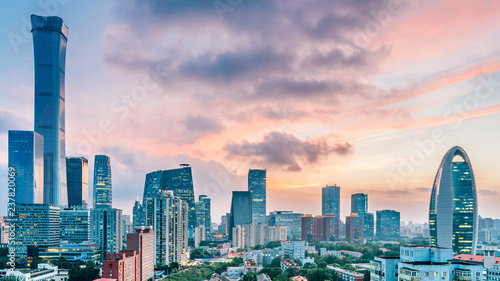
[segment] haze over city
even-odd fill
[[[472,161],[478,193],[479,216],[496,217],[500,209],[495,155],[499,155],[500,87],[500,2],[479,0],[473,7],[466,1],[401,1],[398,7],[388,1],[351,2],[326,0],[322,1],[243,1],[227,10],[220,10],[210,1],[147,1],[130,1],[118,7],[114,1],[90,4],[68,0],[48,7],[33,1],[20,6],[16,0],[3,2],[0,48],[3,56],[0,68],[0,169],[7,171],[8,151],[8,130],[33,130],[34,109],[33,54],[29,17],[33,13],[61,16],[70,30],[66,62],[66,155],[88,157],[89,171],[93,171],[93,154],[107,154],[111,159],[113,182],[113,206],[131,215],[133,201],[142,198],[146,173],[162,169],[174,169],[187,162],[193,171],[195,197],[204,193],[212,199],[212,218],[215,223],[230,210],[231,190],[247,190],[247,169],[267,169],[267,211],[286,210],[315,215],[321,213],[321,188],[328,184],[341,186],[341,218],[349,214],[350,194],[361,192],[369,195],[369,210],[392,209],[401,211],[401,220],[427,222],[431,189],[437,169],[446,151],[456,145],[463,147]],[[0,173],[0,192],[7,193],[7,174]],[[1,196],[0,205],[7,205],[7,197]]]

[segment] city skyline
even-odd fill
[[[493,218],[498,211],[495,201],[500,199],[492,155],[500,153],[495,143],[500,133],[489,128],[499,121],[500,98],[494,93],[485,98],[491,89],[496,93],[500,90],[500,54],[493,47],[498,40],[498,3],[483,1],[472,12],[462,3],[452,7],[442,3],[426,3],[419,7],[408,7],[396,14],[378,35],[369,37],[374,49],[356,45],[356,30],[374,19],[370,11],[386,11],[389,7],[375,2],[364,8],[341,4],[353,14],[353,21],[338,27],[323,23],[341,36],[340,43],[360,52],[348,60],[338,54],[330,34],[317,25],[308,30],[290,32],[290,38],[307,38],[299,46],[316,54],[301,60],[297,54],[284,52],[281,47],[291,46],[291,41],[276,35],[282,26],[277,25],[265,34],[278,36],[266,45],[261,40],[241,51],[238,46],[258,38],[251,30],[243,28],[238,17],[248,20],[264,9],[245,2],[221,17],[213,7],[153,7],[152,2],[144,1],[144,11],[152,15],[151,19],[139,21],[140,15],[131,10],[118,8],[108,3],[89,8],[78,5],[58,5],[55,15],[62,17],[71,30],[66,69],[66,156],[92,159],[99,154],[108,154],[113,162],[113,206],[131,215],[134,200],[142,195],[145,175],[150,171],[172,169],[183,163],[191,164],[193,171],[194,197],[205,194],[213,200],[212,218],[216,222],[230,209],[231,191],[246,191],[248,169],[267,169],[267,211],[290,211],[317,215],[321,214],[321,189],[326,185],[338,184],[341,188],[340,219],[349,214],[351,194],[363,192],[370,196],[369,213],[388,208],[401,212],[401,219],[426,223],[432,182],[442,156],[449,148],[458,145],[464,147],[473,162],[478,189],[479,215]],[[30,34],[25,38],[22,20],[44,8],[35,4],[17,8],[11,1],[2,32],[8,35],[0,44],[0,50],[7,54],[0,81],[2,95],[0,145],[0,168],[7,170],[7,130],[33,130],[34,110],[33,48]],[[457,24],[428,34],[410,25],[414,21],[438,22],[441,16],[430,11],[437,7],[463,13]],[[214,39],[180,34],[186,27],[178,26],[196,16],[215,32]],[[156,81],[162,82],[156,89],[146,87],[146,96],[127,102],[123,97],[141,86],[147,77],[147,86]],[[269,3],[265,15],[282,17],[287,8]],[[342,81],[332,81],[311,70],[313,66],[341,76]],[[320,11],[325,3],[317,0],[310,7],[319,20],[326,16]],[[246,93],[231,81],[253,86],[263,92]],[[175,21],[160,20],[160,16],[171,14],[168,8],[180,9]],[[428,40],[436,43],[421,51],[409,43]],[[6,172],[0,175],[0,192],[6,192]],[[367,76],[361,81],[351,81],[349,71]],[[134,45],[132,39],[137,37],[151,46]],[[25,39],[12,44],[10,33]],[[142,35],[138,30],[146,25],[152,28]],[[88,24],[88,16],[95,13],[97,20]],[[299,63],[304,69],[299,71],[289,64]],[[295,80],[302,73],[311,80]],[[206,28],[198,28],[193,34],[207,32]],[[192,54],[180,52],[189,45]],[[346,73],[335,68],[336,64],[344,66]],[[321,61],[334,65],[329,71]],[[261,85],[251,85],[252,80],[262,81]],[[258,24],[255,31],[264,32],[264,28]],[[329,99],[335,94],[338,104]],[[94,170],[93,163],[89,163],[89,172]],[[313,49],[315,43],[323,50]],[[236,71],[227,73],[232,65]],[[83,42],[98,42],[91,46]]]

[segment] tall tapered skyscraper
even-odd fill
[[[105,155],[95,155],[94,172],[94,182],[93,186],[94,206],[92,206],[96,209],[108,209],[112,207],[112,184],[111,173],[110,158]]]
[[[250,169],[248,175],[248,191],[252,191],[252,222],[255,224],[261,223],[264,224],[266,223],[266,169]]]
[[[473,172],[470,160],[463,148],[455,146],[446,153],[438,169],[432,190],[430,202],[429,220],[429,224],[431,239],[431,246],[437,246],[453,249],[454,254],[475,254],[477,240],[478,214],[477,191]]]
[[[68,204],[66,179],[65,127],[65,67],[66,47],[68,35],[68,29],[61,18],[52,16],[46,17],[31,15],[34,52],[34,69],[35,77],[34,86],[35,98],[34,131],[43,136],[44,140],[44,202],[62,206]]]

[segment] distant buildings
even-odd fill
[[[470,160],[463,148],[455,146],[446,153],[439,167],[433,186],[431,194],[429,217],[429,223],[431,239],[431,245],[453,249],[454,254],[475,254],[477,241],[478,217],[477,211],[478,207],[477,198],[477,192],[474,175]]]
[[[266,223],[266,169],[250,169],[248,175],[248,191],[252,191],[252,223],[257,224],[261,223],[262,224]]]
[[[44,204],[44,143],[43,136],[33,131],[9,131],[8,136],[9,147],[8,149],[9,153],[8,160],[10,182],[14,183],[13,197],[16,203],[27,204]]]
[[[303,214],[299,213],[295,213],[291,211],[274,211],[269,214],[268,225],[273,226],[283,225],[287,227],[287,237],[295,239],[301,239],[302,235],[302,220]]]
[[[400,238],[400,213],[396,211],[392,210],[380,210],[376,212],[377,216],[376,223],[376,234],[377,238],[381,239],[385,239]]]
[[[194,246],[195,248],[199,248],[201,242],[206,240],[206,233],[204,224],[199,226],[195,227],[194,238]]]
[[[363,218],[359,216],[357,215],[359,214],[350,214],[352,215],[346,217],[346,229],[345,234],[346,240],[350,243],[363,243],[364,236],[363,235]]]
[[[65,121],[65,68],[66,46],[68,38],[68,29],[61,18],[52,16],[46,17],[31,14],[34,56],[34,71],[35,75],[34,86],[34,101],[35,105],[34,120],[34,131],[43,136],[44,150],[44,203],[53,204],[57,206],[68,206],[68,200],[66,178]]]
[[[302,240],[310,242],[330,241],[334,241],[338,239],[338,219],[332,215],[328,216],[314,216],[307,214],[302,218],[302,224],[301,228],[302,232]]]
[[[109,156],[105,155],[96,155],[94,163],[94,176],[93,193],[93,197],[94,203],[93,208],[98,209],[107,209],[111,208],[112,204],[112,184],[111,165]]]
[[[71,207],[79,206],[82,207],[86,207],[88,204],[88,160],[83,157],[71,157],[66,159],[66,172],[68,195],[68,205]]]
[[[334,214],[338,219],[340,216],[340,187],[336,186],[327,186],[322,189],[322,215],[325,216],[329,214]]]
[[[228,220],[228,230],[230,231],[229,235],[230,240],[232,240],[232,236],[233,234],[232,229],[238,225],[243,226],[243,225],[252,223],[252,191],[232,191],[232,197],[230,214]]]
[[[60,240],[65,241],[72,244],[79,244],[85,242],[90,241],[90,210],[86,209],[79,209],[75,207],[71,208],[60,209]]]
[[[8,244],[9,238],[9,232],[8,227],[9,229],[8,217],[4,216],[0,216],[0,244]]]
[[[289,256],[294,259],[298,259],[301,260],[305,258],[305,253],[306,241],[293,241],[289,242],[282,242],[281,246],[283,251],[283,254]]]
[[[100,251],[95,243],[84,242],[75,244],[71,243],[62,243],[58,246],[44,247],[40,249],[39,256],[45,261],[53,263],[59,260],[59,258],[63,257],[69,262],[73,264],[77,262],[86,262],[90,261],[95,262],[100,262],[101,260]]]

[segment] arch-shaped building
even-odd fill
[[[453,249],[454,254],[475,254],[477,239],[478,215],[477,193],[474,176],[470,160],[463,148],[455,146],[446,153],[438,169],[432,189],[431,195],[429,217],[429,222],[431,241],[431,246],[436,246]],[[464,161],[455,161],[457,155]]]

